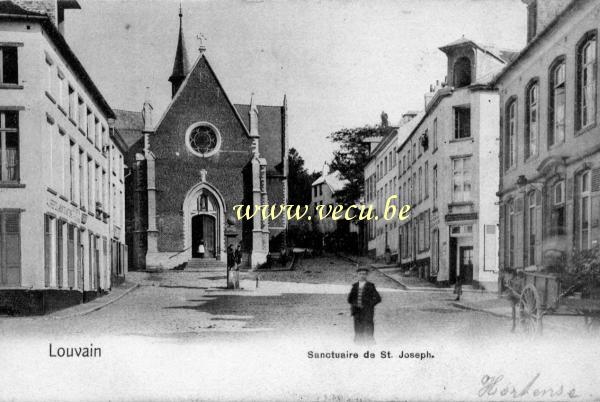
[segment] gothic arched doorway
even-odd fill
[[[216,230],[216,217],[206,214],[201,214],[192,217],[191,223],[192,227],[192,257],[195,258],[201,257],[197,249],[202,241],[205,248],[204,258],[213,258],[217,255],[216,248],[217,241]]]

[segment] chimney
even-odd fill
[[[387,113],[384,112],[386,111],[382,111],[381,114],[381,127],[386,128],[389,126],[388,117]]]

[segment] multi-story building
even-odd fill
[[[398,161],[397,148],[399,144],[399,139],[402,135],[406,136],[410,123],[418,112],[405,112],[398,127],[391,127],[383,137],[377,138],[368,162],[365,168],[365,175],[364,196],[366,204],[372,206],[375,215],[379,215],[379,219],[366,221],[367,251],[372,257],[379,258],[383,257],[388,249],[392,261],[397,261],[398,255],[398,231],[399,219],[385,220],[381,218],[387,202],[397,209],[401,207],[399,199],[398,171],[397,167]]]
[[[600,138],[598,103],[598,34],[600,27],[600,3],[594,0],[560,1],[528,0],[528,44],[513,62],[504,68],[496,81],[500,94],[500,111],[502,118],[500,165],[500,228],[501,240],[500,265],[503,270],[514,269],[535,270],[552,263],[553,258],[571,257],[572,253],[596,247],[600,240]]]
[[[480,45],[464,37],[440,49],[447,55],[447,83],[436,84],[425,97],[426,103],[424,114],[398,150],[398,180],[402,204],[412,204],[410,219],[403,221],[399,229],[400,263],[404,267],[418,270],[420,276],[442,284],[454,284],[459,276],[464,283],[495,289],[497,282],[498,217],[495,192],[489,190],[497,187],[499,114],[498,109],[499,95],[489,83],[515,53]]]
[[[0,1],[0,303],[0,309],[11,312],[37,314],[91,299],[111,288],[111,268],[118,277],[124,275],[124,228],[123,144],[116,133],[111,132],[109,121],[115,117],[113,112],[61,34],[65,8],[80,8],[76,1]]]
[[[311,202],[313,216],[318,216],[317,206],[324,205],[322,213],[324,217],[322,220],[317,220],[316,223],[321,233],[331,233],[336,231],[338,221],[333,220],[330,213],[337,204],[335,197],[335,193],[342,190],[348,182],[348,180],[343,179],[338,171],[329,172],[329,167],[325,163],[321,175],[312,183]]]

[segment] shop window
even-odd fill
[[[20,226],[20,212],[2,211],[0,213],[0,285],[20,285],[21,277]]]

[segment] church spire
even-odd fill
[[[174,97],[179,88],[184,80],[188,71],[188,67],[187,56],[185,48],[184,41],[182,26],[182,8],[180,3],[179,14],[179,33],[176,53],[172,73],[168,80],[172,83],[172,96]]]

